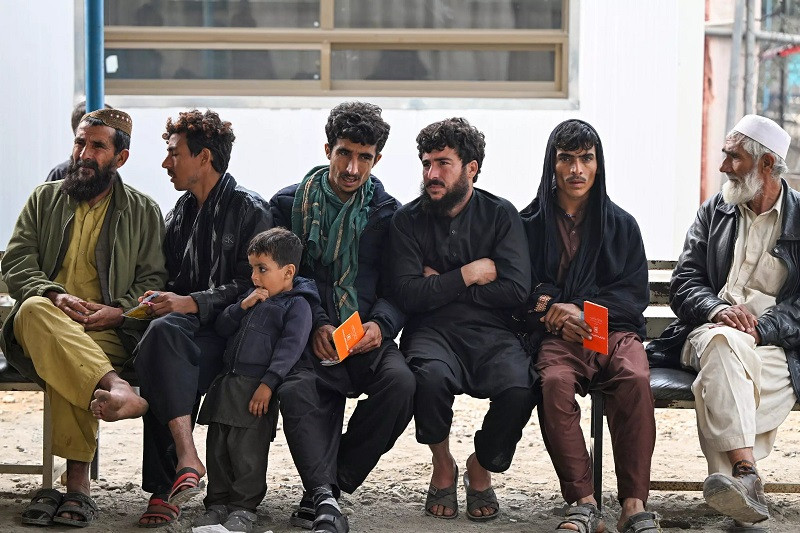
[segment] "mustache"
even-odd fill
[[[576,176],[571,176],[566,179],[567,183],[580,182],[584,183],[588,180],[587,179],[582,177]]]
[[[425,183],[426,188],[433,185],[444,187],[445,185],[446,184],[442,181],[437,179],[432,179]]]
[[[80,159],[74,162],[74,168],[76,169],[85,168],[93,169],[96,173],[99,172],[99,166],[97,162],[93,160],[84,160]]]

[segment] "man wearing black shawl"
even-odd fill
[[[484,135],[462,118],[453,118],[426,126],[417,137],[418,152],[424,172],[420,197],[399,209],[392,222],[392,237],[395,292],[402,308],[410,315],[400,345],[417,379],[414,411],[417,441],[429,445],[432,452],[433,472],[424,512],[437,518],[452,519],[458,515],[457,496],[458,468],[448,446],[454,396],[463,393],[492,400],[481,429],[475,435],[475,453],[467,458],[464,478],[467,500],[467,517],[473,520],[496,519],[500,509],[491,482],[491,472],[505,472],[510,466],[515,449],[535,404],[534,375],[531,362],[510,327],[509,309],[523,304],[530,289],[530,268],[525,246],[525,236],[518,213],[510,202],[474,187],[484,156]]]
[[[179,505],[201,492],[205,468],[197,453],[192,436],[192,430],[200,399],[221,369],[226,340],[214,332],[215,317],[251,286],[247,247],[252,236],[273,226],[268,203],[257,194],[238,185],[231,174],[226,172],[234,138],[230,122],[224,122],[214,111],[181,112],[177,121],[168,120],[163,138],[167,141],[167,155],[163,164],[176,190],[186,191],[166,218],[165,252],[169,277],[166,289],[150,301],[149,312],[157,318],[150,324],[136,350],[135,368],[140,382],[142,396],[148,400],[151,408],[144,417],[143,489],[152,494],[146,511],[139,520],[140,525],[152,527],[175,520],[179,514]]]
[[[283,188],[269,201],[276,225],[292,229],[304,245],[299,275],[315,280],[322,303],[312,307],[312,330],[307,349],[278,391],[284,432],[305,490],[299,508],[292,514],[291,524],[318,532],[345,533],[350,528],[337,502],[341,490],[350,493],[357,489],[411,421],[415,380],[394,340],[406,319],[392,299],[390,283],[389,223],[400,204],[370,171],[379,161],[390,130],[378,106],[363,102],[345,102],[331,109],[325,129],[327,141],[324,147],[329,164],[312,167],[300,183]],[[350,355],[340,363],[332,339],[333,330],[357,311],[366,335],[350,349]],[[342,433],[346,399],[362,396],[347,423],[347,432]]]
[[[535,368],[541,376],[542,398],[539,413],[542,434],[559,478],[563,497],[573,505],[558,530],[596,531],[601,521],[593,491],[592,467],[580,427],[580,410],[574,398],[575,392],[585,396],[590,386],[602,390],[606,399],[606,411],[611,434],[622,512],[617,528],[624,532],[656,532],[655,515],[643,511],[649,488],[650,465],[655,439],[655,423],[647,360],[641,340],[646,333],[643,312],[649,303],[648,276],[643,242],[635,219],[607,198],[603,149],[595,129],[580,120],[568,120],[555,127],[549,138],[537,198],[521,213],[528,239],[532,272],[532,291],[524,311],[515,315],[525,322],[530,348],[539,352]],[[591,329],[583,319],[582,308],[586,300],[609,308],[609,355],[583,348],[583,339],[591,337]]]

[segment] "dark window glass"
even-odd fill
[[[427,28],[460,29],[562,29],[562,0],[335,0],[335,27],[348,28]]]
[[[262,27],[319,28],[320,0],[286,0],[282,1],[268,0],[104,0],[105,24],[109,26],[166,26],[189,27]]]
[[[319,65],[320,59],[318,51],[308,50],[211,50],[167,49],[154,50],[150,49],[105,49],[106,77],[110,79],[232,79],[255,80],[298,80],[319,79],[320,69]]]
[[[505,51],[483,50],[417,50],[339,49],[332,51],[331,66],[331,79],[336,80],[426,80],[463,81],[554,81],[555,51]]]

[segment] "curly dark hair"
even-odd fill
[[[382,109],[374,104],[354,101],[356,102],[346,102],[338,105],[331,110],[325,129],[328,143],[331,148],[335,146],[337,139],[345,139],[357,143],[376,146],[376,153],[380,153],[388,138],[390,127],[381,117]]]
[[[180,113],[177,121],[173,122],[171,118],[167,118],[166,131],[161,137],[167,141],[172,134],[185,133],[188,147],[192,156],[197,156],[204,148],[208,148],[212,155],[212,166],[218,173],[224,173],[228,167],[233,143],[235,139],[231,123],[227,121],[222,121],[217,113],[210,110],[203,113],[196,109]]]
[[[281,268],[289,264],[294,264],[296,271],[299,269],[303,248],[301,241],[293,232],[281,227],[276,227],[260,233],[253,237],[248,246],[247,255],[265,255],[271,258]]]
[[[477,181],[485,154],[485,138],[483,133],[473,126],[464,118],[455,117],[431,124],[422,129],[416,139],[419,157],[422,158],[423,154],[442,150],[448,146],[455,150],[464,165],[474,160],[478,163],[478,170],[472,181]]]

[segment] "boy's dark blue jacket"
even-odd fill
[[[224,357],[224,372],[257,378],[274,392],[301,356],[308,340],[312,324],[311,306],[319,304],[320,300],[314,281],[297,276],[292,289],[258,303],[246,311],[239,305],[254,289],[250,289],[235,303],[227,307],[218,317],[215,324],[217,334],[228,339]]]

